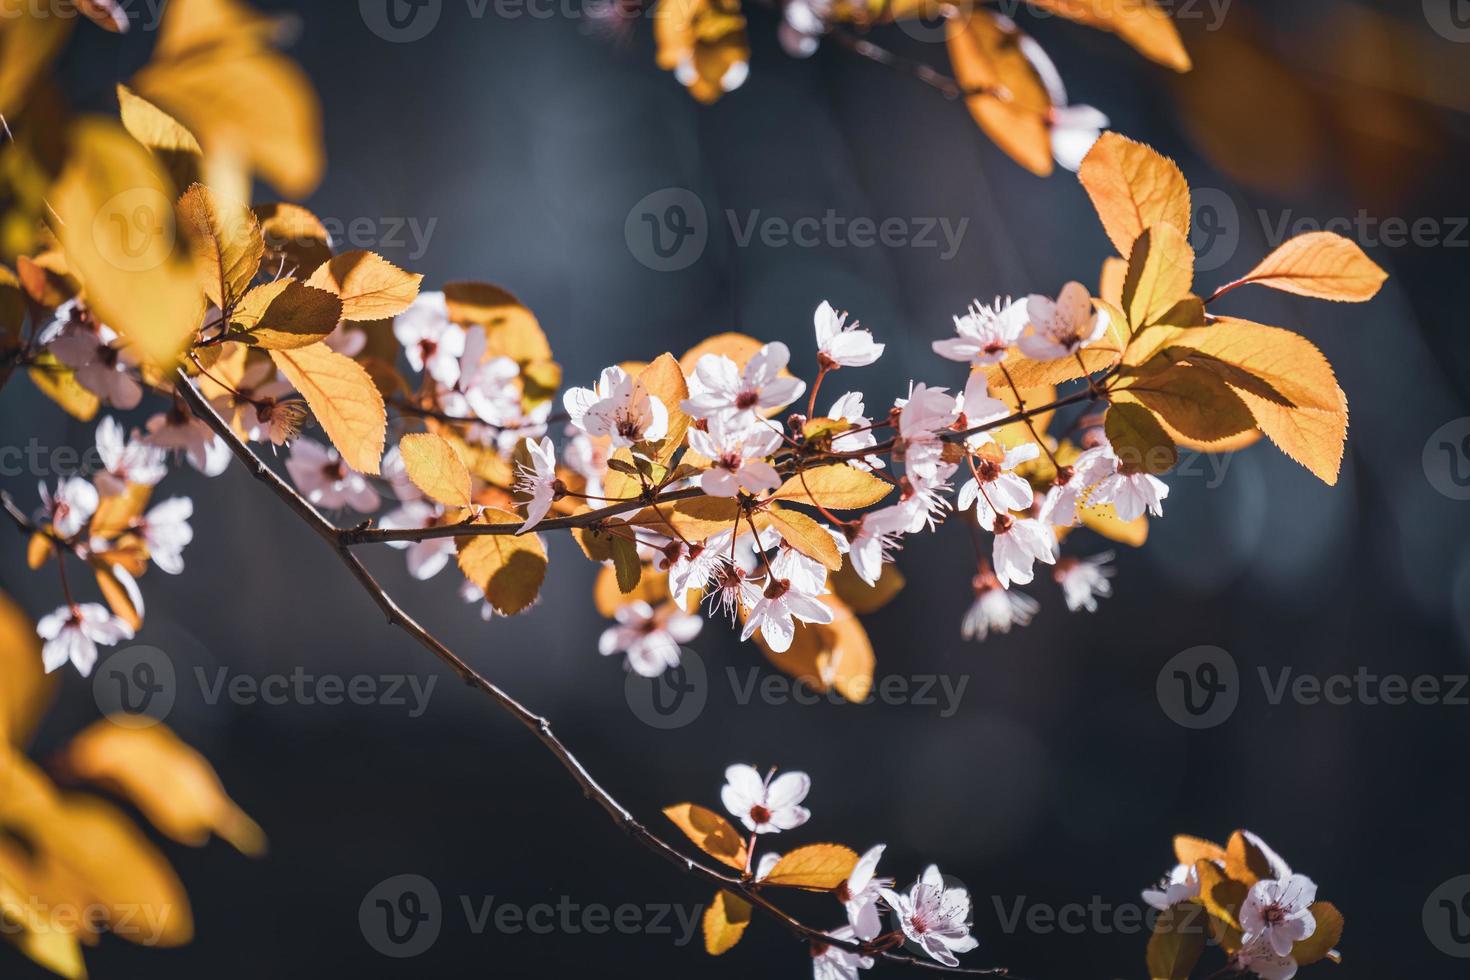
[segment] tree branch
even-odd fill
[[[351,551],[351,531],[338,528],[273,471],[240,439],[181,371],[174,386],[181,400],[224,441],[254,479],[264,484],[330,546],[391,624],[399,628],[453,670],[468,685],[481,691],[524,727],[531,731],[577,782],[585,797],[597,803],[621,830],[654,853],[697,878],[731,892],[768,913],[797,938],[870,956],[874,952],[861,943],[835,939],[795,918],[771,901],[753,881],[727,875],[687,856],[647,828],[598,783],[555,734],[548,719],[538,715],[470,666],[402,609]],[[1007,976],[1006,968],[949,968],[939,963],[900,953],[884,951],[878,953],[884,960],[947,973],[987,976]],[[644,503],[635,501],[609,509],[619,512]],[[677,499],[672,494],[662,499]]]

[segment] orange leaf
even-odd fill
[[[716,895],[704,914],[702,924],[706,950],[711,956],[718,956],[729,950],[739,942],[751,919],[753,907],[746,900],[722,888]]]
[[[690,803],[683,803],[665,808],[663,812],[682,832],[704,852],[719,861],[737,870],[744,871],[748,859],[746,843],[737,830],[722,816],[706,808]]]
[[[1159,224],[1171,224],[1186,236],[1190,230],[1191,208],[1189,187],[1175,163],[1147,146],[1112,132],[1106,132],[1083,161],[1078,176],[1092,201],[1107,234],[1120,255],[1128,256],[1140,235],[1149,227]]]
[[[977,124],[1007,155],[1038,176],[1048,176],[1053,170],[1051,135],[1045,118],[1053,105],[1041,80],[1019,46],[1023,36],[1011,23],[986,10],[973,10],[967,15],[949,20],[948,49],[956,80],[967,91],[980,92],[966,97],[966,104]]]
[[[468,507],[471,502],[471,479],[468,470],[453,446],[437,435],[421,433],[405,435],[400,442],[399,447],[408,477],[425,495],[438,502],[452,507]]]
[[[404,312],[418,295],[422,275],[408,273],[372,252],[358,251],[337,256],[317,268],[308,281],[309,285],[335,293],[342,299],[342,319],[352,321],[369,321],[392,318]]]
[[[841,463],[808,468],[788,479],[773,495],[773,499],[820,506],[836,510],[856,510],[875,504],[887,497],[894,488],[891,484],[865,470]]]
[[[366,371],[350,358],[333,351],[322,342],[297,349],[269,351],[278,369],[306,400],[316,418],[348,465],[359,472],[375,475],[379,473],[386,431],[386,411],[382,396]]]
[[[846,846],[826,843],[805,846],[783,855],[763,880],[766,884],[807,889],[817,891],[829,891],[837,888],[846,882],[859,858],[856,852]]]
[[[1387,273],[1369,258],[1356,243],[1336,233],[1323,231],[1300,235],[1281,245],[1244,277],[1217,290],[1217,296],[1242,285],[1257,284],[1298,295],[1340,302],[1364,302],[1374,297],[1387,279]]]

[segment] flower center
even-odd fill
[[[770,822],[771,818],[771,813],[765,806],[759,805],[753,805],[750,810],[750,816],[753,822],[760,824],[765,824]]]
[[[619,417],[617,424],[617,430],[620,436],[633,441],[639,434],[639,426],[633,419],[626,417]]]
[[[333,482],[340,482],[346,478],[346,470],[345,463],[339,460],[335,462],[329,462],[322,467],[322,471],[327,480]]]
[[[764,594],[766,598],[773,599],[779,598],[788,592],[791,586],[788,580],[772,578],[765,590]]]
[[[736,397],[735,402],[737,409],[746,410],[753,408],[758,403],[759,397],[759,393],[753,390],[741,391]]]

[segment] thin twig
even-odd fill
[[[392,625],[399,628],[452,669],[468,685],[481,691],[540,740],[580,786],[585,797],[597,803],[621,830],[648,849],[684,871],[739,896],[768,913],[798,938],[859,953],[872,953],[863,943],[835,939],[795,918],[767,898],[753,882],[722,873],[682,854],[671,844],[651,831],[597,782],[554,733],[548,720],[532,711],[473,668],[405,612],[368,571],[350,547],[349,532],[335,526],[278,475],[238,437],[181,371],[175,384],[178,395],[228,446],[254,479],[264,484],[331,547]],[[988,976],[1008,976],[1006,968],[952,968],[905,954],[886,951],[879,953],[885,960],[948,973]]]

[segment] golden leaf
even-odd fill
[[[248,333],[248,343],[266,350],[289,350],[309,346],[323,340],[332,333],[341,318],[342,302],[334,293],[290,278],[282,278],[257,286],[244,295],[231,318],[231,325]]]
[[[1328,958],[1334,948],[1341,939],[1344,927],[1344,920],[1342,914],[1331,902],[1314,902],[1309,909],[1315,921],[1316,927],[1312,936],[1305,940],[1296,942],[1292,947],[1291,956],[1299,966],[1306,966]]]
[[[142,597],[130,573],[119,564],[109,563],[105,554],[93,557],[92,565],[98,587],[112,612],[126,623],[135,631],[141,629],[143,621],[143,604]]]
[[[1201,860],[1216,862],[1224,862],[1226,855],[1225,848],[1211,841],[1186,835],[1176,835],[1173,840],[1174,850],[1178,863],[1192,866]]]
[[[843,845],[823,843],[801,847],[782,856],[763,880],[768,885],[794,887],[816,891],[831,891],[844,884],[858,861],[858,853]]]
[[[1152,412],[1141,405],[1124,402],[1110,405],[1105,418],[1105,431],[1109,441],[1122,464],[1131,471],[1159,474],[1166,472],[1177,463],[1178,453],[1171,439]]]
[[[534,314],[511,293],[497,286],[475,282],[447,283],[443,288],[450,319],[462,325],[480,325],[485,327],[487,343],[486,358],[506,356],[522,364],[548,360],[552,357],[551,348]]]
[[[646,568],[632,592],[624,593],[619,587],[615,569],[608,565],[599,569],[593,592],[595,608],[603,616],[611,619],[622,605],[641,600],[655,607],[670,598],[667,574]]]
[[[832,609],[834,617],[831,624],[798,623],[791,647],[783,653],[773,653],[761,634],[756,634],[755,641],[772,664],[819,693],[834,690],[846,700],[856,703],[864,702],[871,692],[876,661],[871,642],[865,629],[849,608],[835,595],[823,595],[818,599]]]
[[[197,847],[206,843],[213,832],[246,855],[259,856],[266,851],[265,833],[227,794],[215,770],[206,759],[162,724],[142,728],[125,727],[104,719],[89,726],[68,744],[59,759],[67,771],[82,779],[107,786],[131,801],[160,832],[181,843]]]
[[[1110,256],[1104,260],[1099,279],[1099,297],[1111,306],[1120,309],[1124,307],[1122,296],[1124,283],[1127,275],[1128,264],[1126,260],[1115,256]]]
[[[25,105],[32,86],[51,63],[70,33],[74,20],[44,6],[17,0],[5,0],[0,5],[0,17],[4,18],[0,33],[0,115],[13,116]]]
[[[1123,309],[1134,332],[1161,321],[1179,304],[1190,297],[1194,275],[1194,253],[1183,231],[1170,224],[1157,224],[1143,231],[1132,247],[1122,292]]]
[[[98,119],[85,119],[72,128],[72,156],[49,196],[60,226],[58,230],[70,267],[85,284],[87,303],[100,320],[118,332],[140,359],[161,369],[170,367],[199,325],[204,305],[191,263],[179,248],[170,180],[153,157],[117,125]]]
[[[893,485],[865,470],[840,463],[815,467],[801,471],[787,480],[773,495],[774,499],[819,506],[834,510],[855,510],[873,505],[887,497],[893,491]]]
[[[1212,860],[1200,859],[1195,865],[1200,881],[1200,901],[1209,916],[1209,927],[1213,938],[1228,955],[1232,955],[1241,948],[1243,940],[1239,919],[1240,909],[1248,893],[1248,886],[1227,876]]]
[[[1187,980],[1203,952],[1205,944],[1205,916],[1201,907],[1192,903],[1183,903],[1165,910],[1157,919],[1147,947],[1147,964],[1151,980]]]
[[[639,512],[626,522],[630,525],[647,528],[668,537],[677,537],[671,531],[669,524],[690,541],[701,541],[715,534],[732,529],[740,518],[740,506],[734,497],[711,497],[705,496],[676,501],[671,504],[660,504],[659,511],[663,516],[649,508]]]
[[[0,928],[0,934],[34,963],[60,976],[76,980],[83,980],[87,975],[74,923],[64,922],[60,915],[41,906],[35,889],[20,884],[23,878],[12,879],[0,866]]]
[[[1046,119],[1053,106],[1041,79],[1021,49],[1021,32],[989,10],[977,9],[949,21],[948,50],[956,79],[964,90],[980,93],[966,96],[966,104],[979,127],[1009,156],[1038,176],[1048,176],[1053,170],[1051,135]]]
[[[663,812],[700,850],[721,862],[739,871],[744,872],[748,858],[746,842],[733,825],[721,815],[701,806],[690,803],[683,803],[665,808]]]
[[[207,298],[221,308],[232,308],[246,292],[259,269],[264,252],[264,244],[257,218],[247,205],[231,200],[221,198],[204,185],[195,183],[180,199],[177,206],[181,229],[189,246],[201,286]]]
[[[1180,72],[1188,71],[1193,65],[1174,24],[1165,9],[1152,0],[1036,0],[1039,7],[1084,24],[1114,33],[1140,53],[1151,60]]]
[[[719,956],[731,949],[740,941],[752,917],[752,906],[748,901],[722,888],[716,894],[709,907],[705,910],[702,920],[702,928],[707,952],[713,956]]]
[[[142,516],[152,494],[152,487],[129,483],[122,494],[102,497],[89,525],[91,536],[109,539],[116,538],[132,525],[133,521]]]
[[[271,350],[269,354],[280,372],[306,400],[314,415],[348,466],[362,473],[379,474],[386,430],[386,411],[382,396],[365,370],[351,359],[333,351],[324,344],[318,343],[292,350]]]
[[[202,164],[203,151],[194,135],[174,118],[124,85],[118,84],[117,89],[121,122],[132,137],[157,155],[171,176],[176,187],[187,187],[199,180]]]
[[[289,197],[304,197],[318,186],[324,166],[321,111],[309,79],[293,62],[266,47],[276,30],[274,21],[258,15],[235,0],[169,0],[153,58],[133,80],[133,89],[177,118],[197,135],[200,144],[211,158],[234,158],[247,164]]]
[[[740,65],[748,65],[750,54],[745,32],[746,22],[740,11],[738,0],[660,0],[654,20],[654,35],[657,46],[656,63],[664,70],[680,72],[680,80],[698,101],[713,104],[726,90],[727,81]]]
[[[518,535],[502,534],[457,537],[459,567],[468,579],[482,590],[493,607],[502,614],[512,615],[529,607],[535,599],[544,580],[548,561],[540,536],[533,534]],[[524,519],[512,513],[488,507],[481,514],[476,523],[489,524],[522,524]]]
[[[267,250],[267,260],[270,266],[297,277],[308,277],[318,268],[332,258],[331,235],[316,215],[304,208],[294,204],[278,202],[259,206],[255,208]]]
[[[619,590],[625,597],[636,589],[642,577],[643,566],[635,543],[627,538],[615,536],[611,539],[609,548],[616,582]]]
[[[356,251],[335,257],[318,268],[308,280],[308,284],[337,294],[342,299],[342,319],[352,321],[369,321],[394,317],[404,312],[418,295],[422,275],[409,273],[388,262],[374,252]]]
[[[1177,364],[1163,369],[1130,378],[1126,386],[1114,389],[1111,397],[1115,403],[1135,402],[1151,410],[1174,442],[1194,449],[1228,451],[1254,443],[1259,437],[1254,416],[1237,394],[1217,375],[1205,369],[1185,364]]]
[[[471,478],[468,470],[453,446],[438,436],[431,434],[408,434],[401,439],[399,448],[408,477],[426,496],[447,506],[468,507],[471,502]]]
[[[1227,843],[1225,862],[1225,874],[1231,879],[1242,884],[1248,888],[1260,880],[1277,878],[1277,874],[1269,856],[1263,851],[1243,831],[1235,831]]]
[[[863,615],[875,612],[888,604],[906,586],[905,578],[894,563],[884,564],[877,585],[870,586],[858,576],[849,561],[845,561],[841,569],[829,578],[829,583],[836,596],[856,614]]]
[[[1282,244],[1244,277],[1222,288],[1220,293],[1248,284],[1256,284],[1302,296],[1341,302],[1366,302],[1377,294],[1388,277],[1386,272],[1369,258],[1355,242],[1336,233],[1323,231],[1299,235]]]
[[[74,371],[61,365],[50,351],[40,353],[33,365],[28,371],[28,375],[37,388],[69,414],[81,421],[90,421],[100,408],[100,399],[96,394],[85,388],[76,380]]]
[[[1111,504],[1079,506],[1078,515],[1081,523],[1098,534],[1112,541],[1132,547],[1142,547],[1148,536],[1148,523],[1146,515],[1142,515],[1130,522],[1124,522],[1117,517],[1115,510]]]
[[[841,568],[843,559],[831,534],[814,519],[803,513],[773,504],[755,512],[755,522],[758,528],[774,527],[786,543],[795,550],[834,571]]]
[[[52,699],[57,685],[57,676],[44,673],[41,655],[41,644],[34,625],[24,611],[5,594],[0,592],[0,672],[6,679],[0,687],[0,742],[21,747],[27,742]]]
[[[1120,255],[1129,255],[1135,242],[1150,226],[1169,223],[1187,236],[1190,228],[1191,208],[1189,187],[1176,164],[1149,147],[1112,132],[1106,132],[1083,161],[1078,176],[1092,201],[1107,234]]]
[[[1308,339],[1284,329],[1221,316],[1214,326],[1181,331],[1170,339],[1170,354],[1217,374],[1247,405],[1262,432],[1279,448],[1329,485],[1336,484],[1346,439],[1348,420],[1347,401],[1326,358]]]

